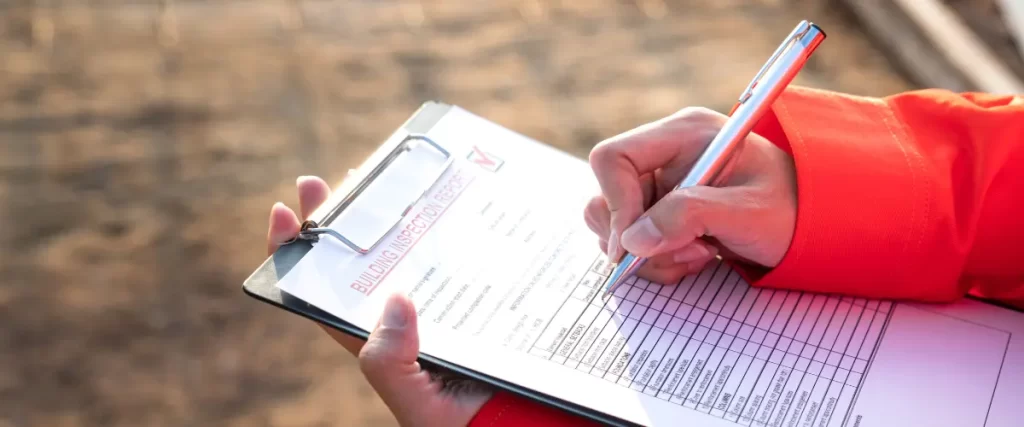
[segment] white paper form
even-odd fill
[[[941,307],[883,302],[844,297],[753,288],[720,261],[670,287],[633,279],[607,302],[600,300],[600,287],[610,270],[583,218],[584,205],[599,190],[587,163],[525,138],[457,108],[438,123],[428,135],[449,150],[457,161],[373,252],[358,256],[327,236],[278,283],[283,290],[369,331],[376,325],[383,302],[392,291],[408,293],[418,308],[422,353],[639,424],[721,426],[1011,426],[1024,415],[1014,399],[1024,391],[1024,315],[973,302]],[[337,222],[339,229],[376,220],[366,207]],[[388,197],[387,186],[409,185],[409,173],[395,172],[371,197]],[[428,150],[410,160],[425,170],[441,161]]]

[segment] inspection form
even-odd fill
[[[903,304],[837,296],[753,288],[723,262],[715,262],[678,283],[659,284],[633,278],[606,301],[600,298],[601,285],[611,270],[582,217],[585,204],[599,189],[587,163],[524,137],[456,107],[431,129],[428,136],[451,152],[455,162],[371,252],[359,255],[326,235],[278,284],[281,289],[365,330],[373,330],[387,296],[398,291],[410,296],[418,310],[422,353],[633,423],[651,425],[830,427],[835,426],[1016,426],[1024,416],[1018,397],[1024,394],[1024,314],[971,301],[945,306]],[[445,159],[429,149],[416,148],[330,227],[346,231],[382,228],[374,209],[401,197],[422,172],[441,166]]]

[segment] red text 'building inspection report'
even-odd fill
[[[363,329],[373,330],[388,294],[401,291],[411,297],[418,311],[422,353],[636,424],[659,425],[818,427],[851,426],[1013,426],[1024,417],[1019,401],[1024,392],[1024,314],[970,301],[947,306],[917,305],[751,287],[727,265],[717,261],[678,283],[660,284],[634,279],[605,302],[599,295],[610,268],[583,219],[584,205],[599,189],[588,163],[522,136],[458,108],[451,109],[427,135],[450,152],[454,162],[392,230],[396,212],[433,178],[446,158],[428,147],[414,148],[398,160],[330,227],[371,241],[390,230],[372,251],[359,255],[326,235],[279,283],[279,288]]]

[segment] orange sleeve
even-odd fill
[[[468,427],[487,427],[518,426],[544,427],[573,426],[579,427],[598,426],[599,424],[559,409],[545,405],[504,392],[499,391],[480,409],[470,423]]]
[[[791,153],[797,170],[798,208],[795,235],[787,254],[777,267],[767,272],[743,268],[754,285],[890,299],[948,303],[969,293],[1024,308],[1024,237],[1024,221],[1017,209],[1024,208],[1024,97],[970,93],[962,94],[936,89],[907,92],[884,98],[869,98],[798,87],[788,89],[754,130]]]

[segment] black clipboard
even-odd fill
[[[242,287],[245,294],[265,303],[333,328],[363,340],[368,338],[369,332],[339,318],[279,289],[276,285],[313,247],[312,242],[317,240],[321,234],[330,234],[358,253],[367,253],[374,245],[360,246],[338,232],[322,227],[328,225],[347,207],[356,201],[359,195],[403,150],[406,144],[414,140],[424,141],[450,158],[451,154],[444,150],[443,146],[425,136],[451,109],[453,105],[431,101],[425,103],[374,152],[360,168],[367,171],[366,176],[334,192],[328,200],[304,222],[299,237],[290,243],[283,245],[260,265],[243,283]],[[452,374],[475,380],[500,390],[569,412],[590,420],[609,425],[633,426],[637,425],[595,410],[558,398],[422,353],[417,360],[425,369],[450,375]]]

